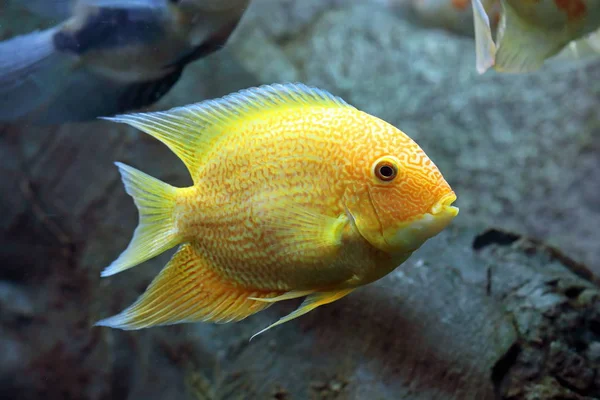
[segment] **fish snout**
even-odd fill
[[[433,205],[429,213],[433,215],[438,215],[444,213],[453,214],[454,218],[458,213],[459,209],[451,205],[456,201],[457,197],[453,191],[449,191],[451,192],[445,195],[437,202]]]
[[[402,224],[396,229],[386,234],[386,241],[391,248],[398,252],[411,252],[417,249],[428,239],[438,234],[449,225],[454,218],[458,215],[459,209],[452,205],[457,198],[454,192],[451,191],[435,203],[428,212],[409,221]]]

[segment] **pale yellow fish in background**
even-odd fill
[[[600,28],[600,1],[596,0],[500,0],[502,8],[497,31],[495,35],[490,26],[485,1],[481,0],[472,0],[476,46],[476,66],[479,73],[483,73],[491,67],[500,72],[519,73],[535,71],[540,68],[546,60],[556,55],[572,42],[580,39]]]
[[[417,144],[401,131],[380,119],[360,111],[326,91],[299,84],[276,84],[241,91],[217,100],[211,100],[162,112],[129,114],[107,119],[128,124],[151,135],[165,144],[184,162],[193,180],[193,187],[176,188],[121,163],[117,163],[127,192],[132,196],[140,214],[139,224],[128,247],[101,275],[109,276],[133,267],[177,245],[179,250],[137,301],[124,311],[96,324],[126,330],[187,322],[206,321],[222,323],[241,320],[281,300],[307,296],[300,308],[273,324],[269,328],[302,315],[319,306],[337,300],[359,287],[383,277],[401,264],[428,239],[442,231],[459,212],[452,204],[456,196],[435,165]]]

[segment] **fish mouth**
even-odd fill
[[[384,239],[389,248],[393,252],[405,253],[414,251],[430,238],[438,234],[447,227],[458,214],[459,209],[451,205],[456,201],[457,197],[454,192],[451,192],[444,196],[431,207],[430,211],[418,217],[404,223],[387,232],[384,232]]]
[[[438,202],[433,205],[430,211],[430,215],[437,215],[443,212],[449,212],[451,215],[453,212],[455,217],[458,213],[459,209],[451,205],[456,201],[457,197],[454,192],[451,192],[441,198]]]

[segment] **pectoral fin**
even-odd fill
[[[308,296],[297,310],[280,319],[276,322],[252,336],[250,340],[251,340],[256,336],[272,328],[301,316],[320,306],[333,302],[351,293],[355,289],[351,288],[336,291],[320,292],[315,293]]]
[[[344,214],[337,217],[328,216],[312,210],[306,207],[290,203],[270,212],[273,218],[268,225],[277,237],[278,253],[293,256],[309,257],[313,256],[322,257],[334,252],[342,245],[342,234],[344,226],[348,223],[348,217]]]

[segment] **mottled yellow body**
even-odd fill
[[[352,107],[325,92],[299,85],[279,85],[249,90],[221,101],[160,114],[135,114],[122,120],[147,132],[161,140],[180,156],[190,171],[194,185],[184,189],[167,188],[162,196],[172,202],[164,214],[153,211],[151,215],[160,221],[164,242],[147,247],[148,256],[134,249],[147,228],[138,228],[130,246],[106,272],[105,276],[126,269],[178,243],[187,243],[174,258],[140,300],[122,315],[105,321],[103,325],[132,328],[194,320],[238,320],[267,306],[269,299],[276,301],[311,294],[297,315],[341,297],[357,287],[381,278],[406,260],[415,249],[446,226],[458,211],[450,205],[456,197],[437,168],[413,140],[392,125]],[[141,210],[141,227],[145,225],[143,206],[157,201],[146,198],[148,189],[137,195],[132,174],[121,167],[126,186]],[[181,290],[189,301],[175,300],[178,285],[186,288]],[[218,314],[209,315],[210,302],[220,303]],[[210,291],[220,294],[213,299],[205,293]],[[147,185],[167,185],[154,180]]]
[[[242,285],[268,290],[298,290],[361,285],[386,274],[399,264],[396,257],[375,248],[362,238],[346,216],[345,192],[367,188],[372,161],[387,154],[385,147],[380,147],[371,138],[381,136],[386,144],[406,151],[400,155],[434,186],[443,180],[438,170],[422,168],[432,164],[422,151],[415,151],[415,143],[389,124],[352,108],[332,108],[316,107],[312,109],[294,109],[265,113],[231,128],[232,134],[223,137],[206,156],[209,161],[195,173],[195,188],[182,197],[176,213],[177,226],[189,241],[194,242],[229,279]],[[317,213],[342,218],[345,228],[342,245],[334,248],[296,247],[289,251],[286,231],[282,231],[277,220],[290,204],[308,208]],[[397,213],[409,216],[420,215],[423,211],[421,203],[411,204],[408,200]],[[417,198],[429,197],[429,208],[439,197],[439,193],[427,191]],[[352,143],[365,143],[359,149]],[[375,189],[372,196],[379,196]]]

